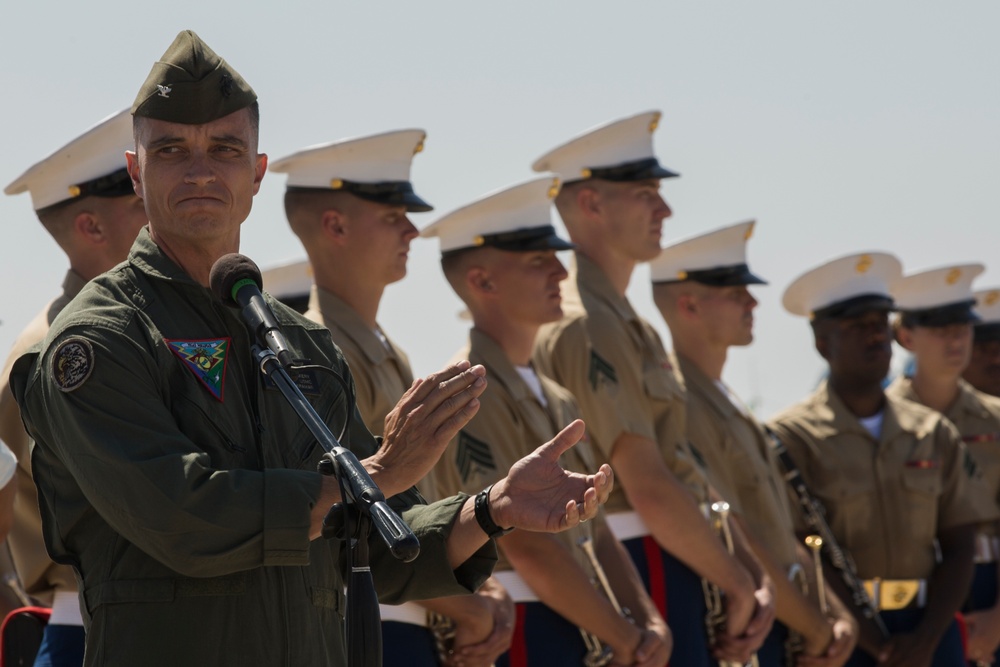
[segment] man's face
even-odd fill
[[[705,334],[718,344],[726,346],[747,346],[753,341],[753,312],[758,303],[746,286],[711,287],[700,285],[696,295],[700,318]]]
[[[987,340],[973,343],[970,361],[963,374],[963,378],[979,390],[995,396],[1000,396],[1000,340]]]
[[[919,326],[911,328],[901,327],[897,337],[901,345],[916,355],[919,373],[934,377],[944,376],[957,378],[969,364],[972,348],[973,329],[971,323],[965,323],[934,327]]]
[[[406,276],[409,249],[412,241],[419,233],[408,217],[405,206],[393,206],[369,201],[354,197],[343,213],[343,222],[351,261],[385,285],[399,281]]]
[[[816,342],[817,348],[821,354],[829,363],[831,376],[858,385],[878,384],[887,376],[891,359],[891,330],[887,311],[871,310],[855,317],[835,319],[821,323]]]
[[[108,256],[116,263],[124,261],[141,228],[148,222],[143,200],[135,195],[127,195],[118,197],[102,199],[100,206],[100,213],[102,224],[106,226],[108,242]]]
[[[529,325],[540,325],[558,320],[562,317],[560,282],[567,277],[567,272],[553,250],[520,252],[506,251],[490,248],[490,258],[487,265],[490,290],[494,292],[498,301],[497,306],[507,319]]]
[[[243,109],[203,125],[190,125],[145,118],[140,123],[137,138],[137,153],[127,153],[129,170],[137,193],[143,200],[152,232],[157,236],[200,242],[234,235],[251,210],[253,196],[257,193],[266,169],[267,157],[257,153],[257,138],[247,109]]]
[[[600,202],[610,235],[609,240],[627,257],[638,262],[648,261],[659,255],[663,220],[671,215],[671,210],[660,194],[658,178],[640,181],[619,183],[603,182],[599,185]]]

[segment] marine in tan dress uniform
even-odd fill
[[[969,363],[973,345],[973,328],[978,316],[973,310],[976,300],[971,287],[973,280],[985,269],[981,264],[943,267],[906,276],[892,285],[892,293],[900,312],[895,322],[896,341],[914,355],[915,369],[912,377],[897,377],[887,390],[887,394],[920,403],[941,413],[956,427],[980,469],[983,483],[978,488],[986,495],[984,502],[1000,502],[1000,399],[979,392],[960,377]],[[997,593],[999,543],[997,523],[986,523],[979,526],[976,538],[975,575],[966,605],[967,651],[970,660],[994,661],[1000,657],[1000,606]]]
[[[971,359],[963,374],[963,378],[979,391],[995,396],[1000,396],[1000,288],[990,288],[975,291],[976,305],[975,309],[980,319],[974,326],[974,338]]]
[[[311,147],[274,162],[270,170],[289,174],[284,204],[289,222],[310,256],[312,279],[306,317],[329,328],[352,370],[358,410],[372,434],[382,435],[386,418],[414,381],[407,356],[384,332],[376,319],[384,288],[406,276],[409,245],[418,234],[407,214],[432,210],[430,205],[415,193],[408,177],[413,156],[422,149],[425,135],[422,130],[401,130]],[[383,632],[383,659],[386,667],[437,665],[439,652],[451,650],[469,666],[488,665],[508,647],[514,626],[513,603],[502,587],[492,578],[472,596],[382,606]],[[428,610],[447,616],[455,623],[456,639],[446,649],[436,645],[429,624]],[[433,468],[416,486],[427,500],[437,499]]]
[[[964,661],[960,635],[954,619],[971,579],[975,524],[996,519],[996,511],[976,490],[976,466],[952,425],[931,409],[884,394],[881,383],[889,368],[892,338],[887,313],[893,307],[888,285],[902,273],[898,259],[886,253],[864,253],[835,259],[799,277],[786,291],[782,300],[789,313],[811,317],[817,349],[829,365],[829,377],[809,398],[777,415],[770,423],[798,465],[808,489],[826,506],[826,517],[840,545],[853,557],[859,577],[865,581],[892,636],[883,644],[861,632],[861,644],[848,665],[873,665],[881,653],[883,664],[902,667],[962,665]]]
[[[125,166],[125,151],[134,146],[131,117],[125,110],[107,118],[26,171],[4,190],[10,195],[30,191],[36,215],[68,257],[70,266],[63,280],[62,293],[42,309],[15,341],[0,380],[0,437],[18,456],[16,501],[14,505],[14,523],[8,541],[16,570],[26,593],[42,605],[54,607],[41,652],[57,665],[82,663],[83,634],[75,576],[71,567],[51,561],[43,543],[37,492],[31,472],[31,439],[26,433],[9,386],[10,369],[17,358],[45,338],[52,321],[80,291],[86,282],[124,260],[140,228],[147,222],[141,200],[135,194]]]
[[[671,211],[659,193],[660,179],[675,175],[661,167],[653,153],[652,136],[660,116],[652,111],[597,127],[544,155],[532,165],[536,171],[554,170],[565,182],[555,204],[577,249],[570,275],[564,287],[564,319],[541,328],[534,357],[538,369],[573,392],[582,410],[598,462],[610,462],[620,483],[608,504],[609,524],[631,553],[675,639],[674,660],[685,665],[708,665],[715,662],[706,632],[702,577],[725,592],[728,630],[716,633],[724,658],[745,661],[764,639],[773,620],[773,599],[756,562],[740,547],[738,559],[729,554],[701,511],[710,496],[707,479],[686,437],[683,385],[653,327],[637,315],[624,294],[635,265],[659,254],[662,224]]]
[[[794,665],[794,653],[825,657],[823,664],[840,665],[848,659],[857,639],[854,618],[833,599],[836,615],[820,608],[819,599],[806,597],[795,581],[805,583],[808,560],[795,535],[792,510],[778,464],[760,424],[749,409],[721,379],[729,347],[749,345],[753,339],[753,312],[757,302],[747,286],[765,283],[747,267],[746,245],[755,223],[749,220],[666,246],[650,267],[654,301],[669,327],[675,351],[670,360],[682,372],[687,390],[687,435],[704,460],[712,486],[729,502],[734,518],[743,527],[754,550],[775,583],[778,621],[757,655],[760,666]]]
[[[423,233],[440,239],[444,274],[471,311],[474,324],[468,346],[458,355],[486,368],[490,384],[482,396],[480,411],[452,442],[436,468],[441,493],[475,492],[496,482],[502,470],[532,451],[537,441],[549,439],[580,416],[575,400],[567,390],[535,371],[530,362],[533,341],[540,325],[561,317],[559,282],[567,275],[555,252],[572,247],[556,235],[550,221],[550,201],[558,188],[548,176],[492,193],[440,219]],[[516,531],[497,540],[501,553],[498,576],[517,599],[519,623],[510,652],[498,662],[513,667],[536,665],[576,667],[582,664],[600,664],[600,658],[622,665],[665,665],[669,654],[669,632],[646,592],[630,558],[601,519],[555,536]],[[618,601],[633,612],[634,624],[617,612],[608,597],[595,589],[596,572],[578,543],[589,540]],[[564,467],[582,472],[597,470],[589,444],[582,442],[561,456]]]

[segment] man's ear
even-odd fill
[[[912,352],[914,343],[913,338],[913,330],[898,324],[897,326],[892,326],[894,337],[897,343],[907,350]]]
[[[576,202],[580,211],[589,218],[599,217],[602,209],[601,195],[596,188],[589,186],[585,186],[579,188],[576,194]]]
[[[126,151],[125,154],[127,166],[127,170],[131,179],[135,193],[141,198],[143,197],[141,175],[139,167],[139,163],[136,151]]]
[[[104,230],[97,217],[92,211],[81,211],[74,217],[73,224],[74,230],[76,235],[87,240],[91,244],[100,244],[107,241]]]
[[[465,276],[466,285],[471,294],[477,295],[480,298],[488,298],[495,293],[495,287],[486,268],[479,266],[472,266],[467,269]]]
[[[677,300],[677,310],[684,318],[691,319],[697,316],[699,312],[697,296],[689,292],[685,292],[678,295]]]
[[[339,209],[326,209],[322,215],[321,222],[324,235],[340,245],[343,245],[348,240],[349,228],[347,217]]]

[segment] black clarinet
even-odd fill
[[[809,492],[797,466],[783,443],[771,429],[765,428],[772,449],[784,470],[784,479],[796,494],[805,519],[809,525],[822,539],[822,549],[831,564],[839,573],[851,596],[851,601],[861,616],[871,622],[878,629],[884,640],[889,638],[889,632],[857,574],[855,565],[849,554],[843,551],[833,534],[831,529],[825,518],[823,504]]]

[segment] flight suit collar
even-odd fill
[[[67,299],[71,299],[81,292],[87,281],[71,269],[67,271],[62,284],[62,289],[64,294]]]
[[[675,351],[671,355],[676,365],[680,368],[686,386],[689,391],[694,390],[707,400],[720,415],[727,419],[735,415],[742,415],[738,409],[733,403],[718,387],[715,382],[702,372],[693,361]]]
[[[353,308],[332,292],[313,285],[311,289],[309,304],[309,310],[321,313],[324,321],[329,328],[336,327],[342,330],[361,350],[372,365],[377,365],[383,362],[390,356],[390,352],[382,343],[374,331],[370,329]],[[390,340],[389,345],[394,347]]]
[[[137,267],[145,274],[159,278],[194,285],[209,291],[205,287],[199,284],[171,259],[160,248],[151,237],[148,226],[141,229],[128,255],[128,261]]]
[[[574,265],[575,281],[581,293],[586,292],[607,305],[617,313],[622,319],[630,321],[638,321],[638,316],[627,299],[617,293],[610,281],[602,270],[593,262],[579,252],[574,252]]]

